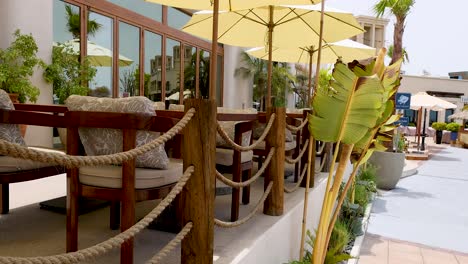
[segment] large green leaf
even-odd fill
[[[314,112],[309,118],[309,128],[313,136],[318,140],[329,142],[342,142],[346,144],[355,144],[371,129],[375,126],[376,122],[381,116],[380,108],[382,109],[384,89],[379,78],[376,75],[360,77],[355,74],[342,63],[336,63],[333,73],[334,79],[331,84],[334,92],[329,94],[325,93],[317,93],[314,98],[312,105]]]

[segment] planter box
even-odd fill
[[[375,198],[375,193],[372,198],[370,203],[366,207],[362,223],[361,222],[363,233],[363,235],[356,237],[354,241],[354,244],[351,250],[350,255],[354,257],[346,262],[348,264],[357,264],[359,260],[360,251],[365,237],[368,226],[370,216],[373,203],[373,202]]]

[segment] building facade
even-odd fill
[[[361,15],[356,17],[358,21],[365,30],[365,32],[352,38],[352,40],[356,41],[365,45],[370,46],[376,48],[377,53],[381,48],[386,46],[385,39],[386,28],[388,24],[389,20],[388,19],[372,17],[373,16],[365,16]]]

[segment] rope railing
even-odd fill
[[[300,176],[297,182],[292,188],[287,188],[289,187],[284,186],[284,190],[286,193],[290,193],[294,192],[299,188],[306,173],[307,169],[307,163],[306,163]]]
[[[216,169],[216,178],[218,179],[227,185],[234,188],[241,188],[249,185],[258,179],[264,172],[268,166],[275,152],[275,148],[273,147],[272,147],[269,152],[268,156],[266,158],[264,163],[261,168],[257,171],[255,175],[246,181],[242,182],[235,182],[227,178],[219,172]]]
[[[30,264],[66,264],[77,263],[89,260],[101,255],[108,253],[111,250],[120,247],[121,244],[130,239],[140,232],[162,213],[165,208],[169,205],[182,190],[190,178],[194,171],[194,166],[190,166],[186,170],[183,175],[165,198],[148,214],[142,219],[130,228],[115,236],[93,246],[74,252],[67,253],[49,256],[31,257],[18,257],[0,256],[0,263],[11,264],[15,263]]]
[[[287,129],[291,131],[292,132],[296,132],[303,129],[306,124],[308,123],[308,119],[306,119],[308,118],[304,119],[302,123],[298,126],[297,127],[292,125],[286,124]]]
[[[294,159],[287,157],[285,157],[285,161],[290,164],[295,164],[301,160],[301,159],[306,151],[307,151],[308,143],[309,143],[309,139],[308,138],[304,144],[304,146],[299,155]]]
[[[214,219],[215,223],[215,225],[225,228],[230,228],[239,226],[245,223],[251,219],[253,217],[260,207],[263,204],[270,193],[273,186],[273,182],[270,182],[268,186],[260,200],[252,211],[245,217],[244,218],[234,222],[227,222],[220,220],[216,218]]]
[[[327,143],[323,142],[320,148],[316,152],[317,155],[321,155],[322,154]]]
[[[263,143],[263,142],[270,131],[272,126],[275,119],[275,113],[273,113],[270,117],[270,119],[262,135],[252,144],[248,146],[242,146],[235,143],[227,134],[220,125],[218,122],[217,126],[217,130],[220,135],[225,141],[227,143],[235,150],[243,152],[253,150]]]
[[[316,169],[315,172],[316,173],[318,173],[322,171],[326,163],[327,157],[323,157],[322,161],[321,162],[320,166],[317,171]]]
[[[169,254],[175,247],[181,243],[181,242],[185,237],[191,230],[193,226],[193,222],[188,222],[180,232],[162,249],[147,262],[147,264],[157,264]]]
[[[4,140],[0,140],[0,154],[7,155],[12,157],[26,159],[41,162],[61,165],[67,168],[72,168],[84,166],[93,166],[117,164],[133,159],[140,155],[145,153],[163,144],[180,132],[192,118],[195,113],[195,109],[193,108],[188,111],[180,121],[165,133],[156,139],[146,144],[127,151],[113,154],[97,156],[79,156],[67,155],[30,149],[28,147],[8,142]]]

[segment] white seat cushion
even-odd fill
[[[54,166],[48,163],[39,162],[17,158],[15,158],[8,156],[0,156],[0,173],[9,172],[15,172],[29,170],[37,169],[45,167],[52,166]],[[60,154],[64,154],[64,152],[56,150],[50,149],[41,148],[33,147],[28,147],[31,149],[48,152],[58,153]]]
[[[230,149],[218,148],[216,148],[216,164],[227,166],[229,166],[233,165],[233,158],[234,150]],[[253,156],[253,151],[247,151],[245,152],[241,152],[241,163],[247,162],[252,160]]]
[[[174,183],[178,181],[183,174],[183,164],[181,160],[170,159],[167,169],[162,170],[158,169],[140,168],[136,168],[135,172],[136,174],[135,189],[142,189],[158,187]],[[122,170],[121,166],[115,166],[109,165],[107,166],[80,167],[79,178],[80,182],[83,184],[100,187],[115,188],[122,188]]]
[[[295,147],[296,149],[296,142],[294,141],[290,141],[292,142],[285,142],[285,151],[289,151],[294,149]],[[255,149],[264,150],[265,148],[265,143],[266,145],[265,141],[261,142]]]

